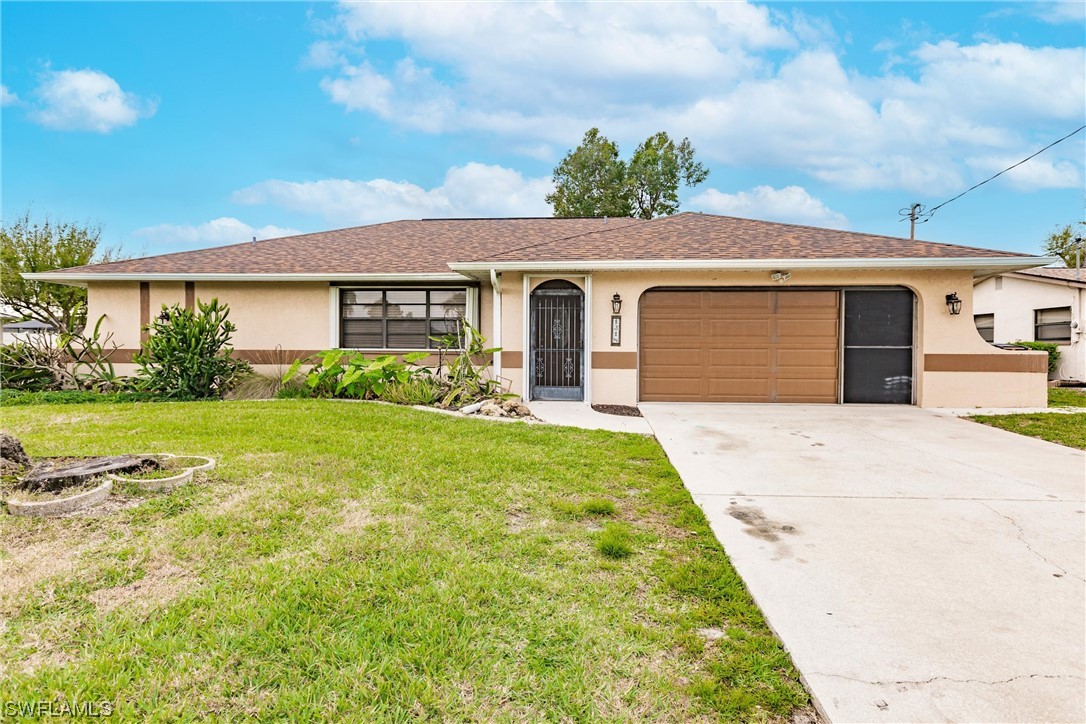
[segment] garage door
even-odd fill
[[[642,297],[640,309],[640,399],[646,401],[770,402],[833,403],[838,399],[839,325],[839,293],[835,291],[798,291],[651,290]]]

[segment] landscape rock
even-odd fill
[[[108,473],[135,473],[159,469],[162,465],[153,456],[123,455],[119,456],[86,458],[77,460],[40,460],[17,485],[24,490],[42,492],[54,492],[62,489]]]
[[[531,412],[529,408],[518,400],[501,400],[491,399],[484,402],[478,412],[478,414],[496,417],[513,418],[518,418],[531,417]]]
[[[19,467],[30,465],[30,460],[23,448],[20,441],[12,435],[4,431],[0,431],[0,457],[5,463],[9,463]]]
[[[505,412],[502,407],[500,401],[494,400],[487,400],[479,410],[478,414],[482,415],[500,417],[506,416]]]

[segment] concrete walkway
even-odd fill
[[[583,428],[651,435],[652,431],[647,421],[643,418],[612,415],[597,412],[588,405],[579,401],[531,401],[528,405],[534,416],[550,424]]]
[[[1086,722],[1086,513],[1086,453],[918,408],[877,406],[716,405],[644,403],[641,409],[768,619],[789,650],[824,714],[834,721],[897,722],[963,721]]]

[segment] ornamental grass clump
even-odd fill
[[[236,326],[228,320],[229,307],[213,299],[207,303],[197,303],[197,310],[182,308],[178,305],[163,308],[162,314],[147,327],[149,335],[135,361],[139,366],[139,389],[170,399],[188,400],[222,396],[242,373],[252,371],[248,363],[232,357],[233,350],[229,343]]]
[[[620,559],[630,556],[634,552],[630,534],[626,527],[617,523],[607,523],[596,536],[595,547],[604,556],[615,559]]]

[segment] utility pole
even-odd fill
[[[910,222],[910,239],[915,240],[915,227],[922,211],[924,207],[919,203],[913,203],[910,207],[899,210],[899,215],[906,217],[901,220],[904,221],[907,217]]]

